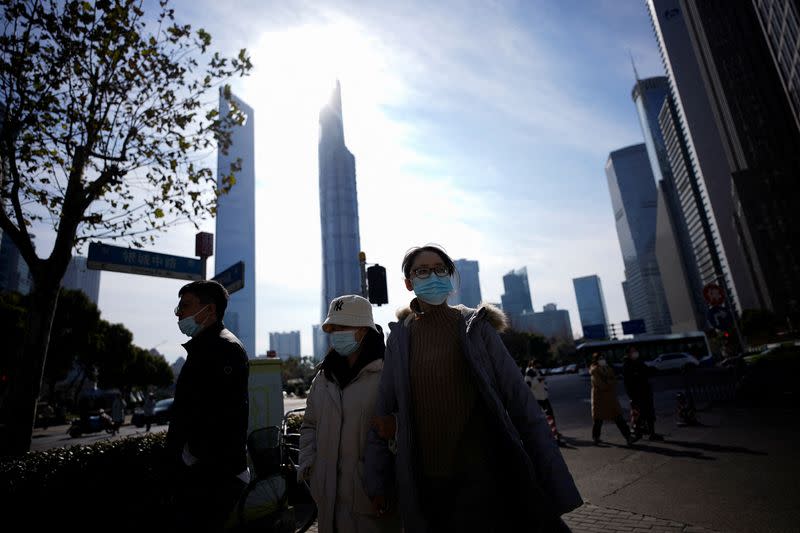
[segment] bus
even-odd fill
[[[673,353],[678,352],[689,353],[699,360],[712,355],[709,343],[706,335],[702,330],[683,333],[655,335],[644,335],[618,340],[588,341],[577,346],[577,353],[584,360],[588,362],[592,354],[596,352],[604,356],[609,364],[616,367],[621,365],[628,350],[632,346],[636,347],[643,361],[650,361],[664,353]]]

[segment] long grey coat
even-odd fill
[[[505,315],[495,307],[484,304],[476,310],[459,306],[462,316],[460,331],[465,356],[472,370],[488,415],[501,434],[489,436],[507,468],[506,478],[517,477],[515,484],[522,493],[520,497],[531,505],[526,509],[510,507],[497,512],[513,512],[533,514],[559,516],[580,506],[582,500],[539,406],[524,381],[519,369],[507,351],[498,334],[506,327]],[[397,450],[396,457],[389,451],[387,442],[380,438],[374,430],[369,431],[365,463],[367,492],[370,498],[397,490],[401,516],[405,531],[423,533],[430,530],[421,510],[415,478],[417,466],[414,461],[409,374],[409,341],[410,323],[416,316],[410,308],[398,312],[399,322],[391,323],[385,356],[385,364],[379,388],[376,415],[394,414],[398,417]]]

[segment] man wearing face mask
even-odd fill
[[[395,513],[387,512],[388,506],[374,510],[367,495],[363,478],[364,466],[363,461],[369,424],[374,414],[379,381],[383,367],[385,346],[381,328],[374,323],[371,304],[364,297],[354,295],[336,297],[330,304],[328,315],[322,326],[323,331],[330,335],[331,348],[321,364],[310,390],[300,431],[299,476],[310,481],[310,490],[318,509],[318,529],[320,533],[345,532],[400,532],[400,525]]]
[[[655,432],[655,416],[653,392],[649,382],[650,368],[642,360],[636,347],[630,346],[623,367],[623,375],[626,392],[630,399],[632,413],[636,413],[633,429],[637,437],[647,434],[650,440],[655,441],[663,440],[663,437]]]
[[[167,435],[167,449],[176,474],[176,527],[177,531],[221,530],[240,493],[250,479],[246,456],[246,442],[249,412],[248,383],[249,366],[247,353],[240,341],[222,323],[229,296],[225,288],[215,281],[196,281],[183,286],[179,292],[180,301],[175,309],[179,331],[192,338],[183,345],[187,352],[186,361],[177,379],[170,423]]]

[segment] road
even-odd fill
[[[559,429],[563,431],[584,426],[590,422],[590,397],[588,376],[572,375],[559,375],[547,377]],[[103,433],[90,434],[79,438],[72,438],[67,434],[68,426],[55,426],[44,430],[38,427],[34,432],[31,450],[36,451],[79,444],[89,444],[102,440],[111,440],[144,433],[144,428],[136,428],[130,425],[123,425],[116,437]],[[656,408],[662,413],[668,413],[674,410],[674,395],[680,388],[679,377],[673,376],[654,379],[654,387],[656,394]],[[303,398],[287,397],[284,401],[284,412],[304,407],[307,400]],[[622,406],[628,403],[620,382],[619,396]],[[166,431],[167,426],[152,426],[151,432]]]

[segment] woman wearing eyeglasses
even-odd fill
[[[366,462],[367,491],[377,511],[386,507],[386,496],[397,490],[401,517],[405,531],[554,531],[567,530],[559,516],[581,505],[581,499],[540,408],[526,386],[518,368],[497,333],[507,327],[505,315],[495,307],[483,303],[477,310],[462,306],[450,307],[446,302],[458,273],[452,260],[441,247],[430,245],[409,249],[401,263],[406,287],[416,295],[408,307],[397,312],[398,322],[391,324],[373,426],[369,434]],[[396,454],[389,450],[388,438],[396,439]]]

